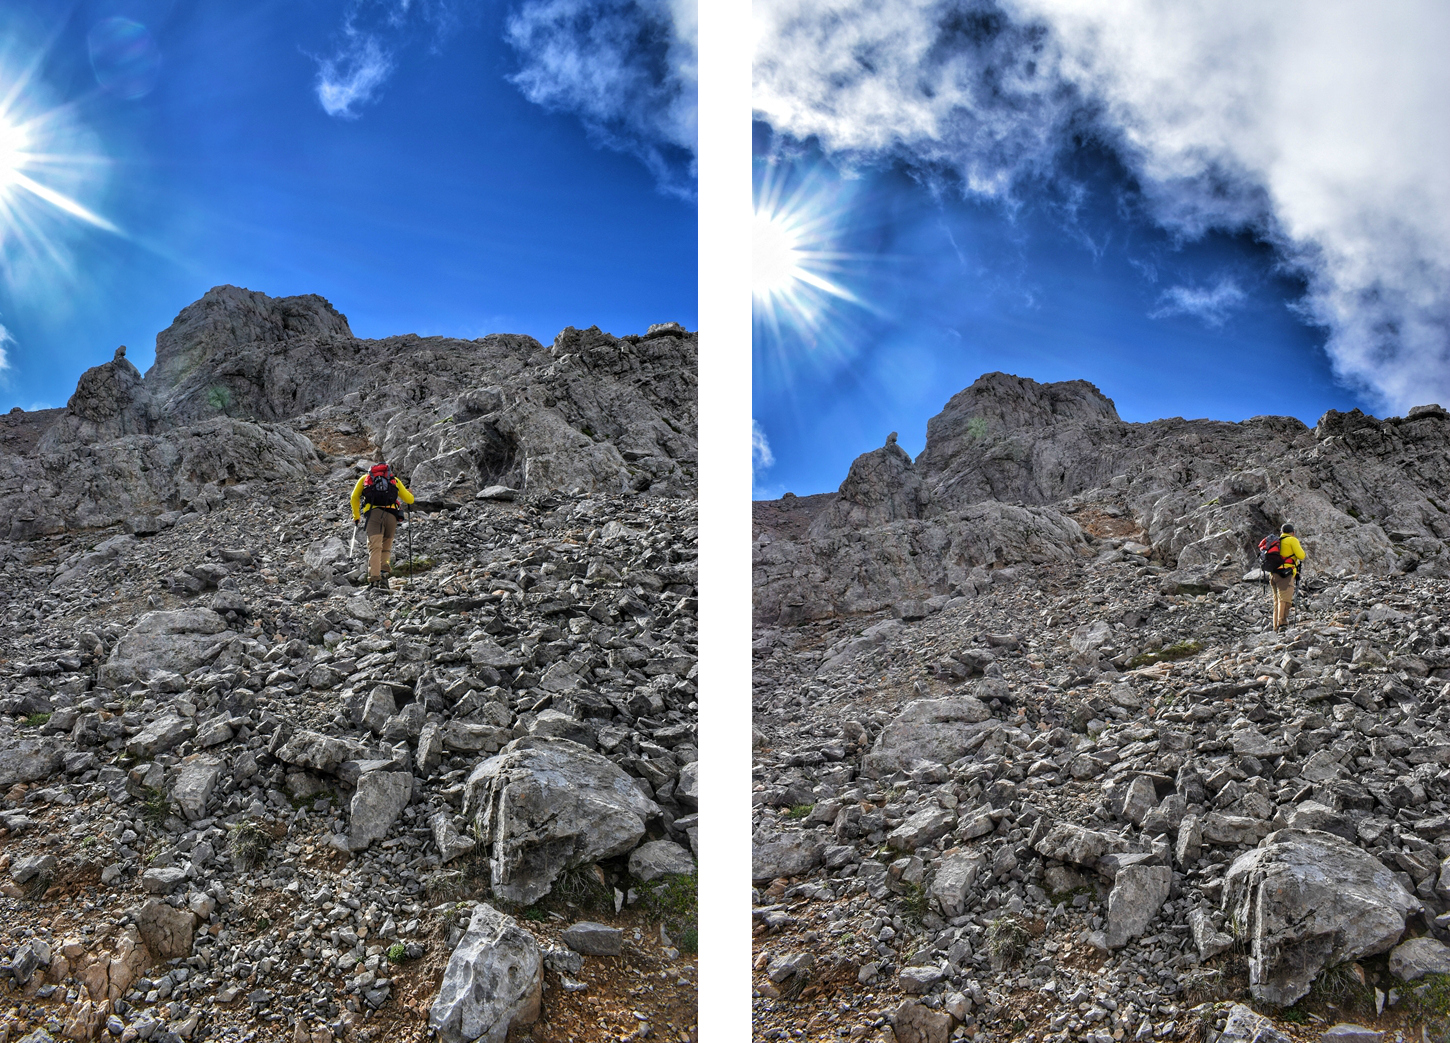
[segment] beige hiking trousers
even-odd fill
[[[383,567],[390,567],[391,551],[399,519],[390,511],[379,508],[372,508],[366,515],[366,528],[369,552],[369,579],[379,579]]]
[[[1293,574],[1281,576],[1270,572],[1269,580],[1273,597],[1273,629],[1277,631],[1286,624],[1295,594],[1295,578]]]

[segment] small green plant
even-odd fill
[[[1357,520],[1361,519],[1360,512],[1352,505],[1346,508],[1346,513]]]
[[[789,810],[788,817],[792,819],[802,819],[808,816],[813,810],[815,806],[812,802],[811,804],[800,804],[792,806]]]
[[[41,726],[47,723],[53,715],[49,712],[37,712],[29,715],[21,722],[23,727],[32,728]]]
[[[928,896],[924,886],[917,884],[907,884],[904,891],[898,896],[898,903],[903,919],[919,926],[929,910]]]
[[[547,920],[548,914],[544,909],[537,905],[532,905],[522,909],[521,916],[525,919],[534,922],[543,922]]]
[[[1134,657],[1127,664],[1131,670],[1161,662],[1170,662],[1185,659],[1197,654],[1201,651],[1203,646],[1200,642],[1192,640],[1181,641],[1155,652],[1146,652]]]
[[[254,820],[246,820],[230,828],[228,839],[228,847],[233,859],[241,869],[247,870],[254,869],[264,862],[271,845],[272,835],[264,825]]]
[[[1029,937],[1027,930],[1017,917],[1010,915],[1004,915],[989,922],[986,933],[985,940],[989,959],[995,969],[1000,972],[1016,963],[1025,950]]]
[[[406,948],[401,942],[391,945],[386,952],[386,957],[388,961],[395,964],[402,963],[406,958]]]
[[[1450,975],[1442,974],[1426,974],[1418,984],[1404,990],[1401,1001],[1407,1014],[1416,1019],[1439,1023],[1450,1017]]]
[[[555,882],[550,894],[574,906],[590,912],[609,913],[613,912],[613,894],[600,869],[594,864],[573,867],[564,871]]]
[[[159,826],[167,820],[172,814],[173,804],[162,789],[147,786],[145,790],[145,794],[142,805],[143,818],[152,826]]]
[[[1296,1004],[1295,1006],[1280,1008],[1275,1012],[1275,1016],[1280,1020],[1291,1024],[1302,1025],[1309,1023],[1309,1012]]]
[[[988,426],[984,417],[973,417],[968,420],[967,427],[967,432],[970,438],[975,441],[979,441],[986,437],[988,430]]]
[[[1180,976],[1179,983],[1186,1001],[1196,1005],[1222,998],[1222,970],[1199,967],[1195,968]]]
[[[265,916],[259,916],[254,923],[254,929],[256,933],[262,933],[269,929],[271,925],[270,919]]]
[[[223,385],[216,385],[208,389],[207,396],[208,404],[218,412],[228,415],[232,402],[232,394],[229,388]]]
[[[640,884],[638,889],[645,909],[652,919],[663,922],[668,932],[677,942],[682,951],[693,953],[697,951],[698,920],[697,878],[695,874],[666,874],[653,881]]]
[[[1363,971],[1350,961],[1330,967],[1321,972],[1311,984],[1310,998],[1336,1007],[1346,1012],[1360,1011],[1368,1012],[1373,1010],[1373,987],[1363,978]]]
[[[399,577],[407,577],[427,571],[435,567],[436,563],[433,558],[426,556],[416,556],[405,561],[394,562],[391,567],[392,575]]]

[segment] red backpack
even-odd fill
[[[397,483],[388,465],[384,463],[373,466],[370,470],[362,492],[362,500],[372,506],[391,507],[398,501]]]
[[[1282,534],[1274,533],[1262,539],[1258,545],[1258,562],[1261,570],[1281,575],[1285,574],[1292,569],[1283,556],[1280,547]]]

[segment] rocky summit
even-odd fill
[[[14,495],[0,527],[0,909],[0,1039],[387,1041],[694,1039],[696,780],[696,335],[671,322],[628,337],[568,328],[548,347],[526,336],[353,338],[345,317],[318,296],[282,298],[221,286],[187,308],[158,336],[156,362],[143,378],[123,354],[84,373],[66,409],[0,416],[0,471]],[[389,586],[365,588],[365,538],[355,540],[348,497],[361,473],[385,458],[418,498],[396,538]]]
[[[944,1043],[950,1039],[1111,1042],[1450,1039],[1450,553],[1450,416],[1434,405],[1392,419],[1329,412],[1312,429],[1288,417],[1123,423],[1111,402],[1085,381],[1049,384],[993,373],[953,398],[929,424],[926,448],[915,461],[894,442],[858,457],[838,492],[755,504],[754,1008],[757,1037]],[[1309,557],[1288,626],[1275,634],[1256,544],[1291,520]]]

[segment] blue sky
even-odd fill
[[[1311,424],[1329,407],[1391,414],[1428,400],[1450,404],[1450,201],[1444,186],[1450,143],[1438,105],[1450,80],[1428,40],[1450,29],[1443,5],[1407,4],[1387,15],[1287,1],[1264,13],[1216,0],[1130,0],[1092,12],[1065,0],[924,0],[883,5],[862,0],[793,0],[758,18],[754,67],[756,236],[753,406],[756,498],[834,490],[855,456],[880,445],[892,430],[913,456],[923,449],[927,419],[985,371],[1002,370],[1042,381],[1087,378],[1114,400],[1124,420],[1292,414]]]
[[[586,0],[521,0],[499,5],[438,0],[277,0],[238,4],[194,4],[167,0],[11,1],[0,11],[0,120],[26,128],[24,176],[49,197],[10,182],[0,186],[0,408],[64,405],[82,369],[108,359],[119,343],[143,371],[154,357],[154,335],[211,286],[229,282],[277,295],[320,293],[347,315],[356,335],[528,333],[547,343],[565,325],[596,325],[621,335],[667,319],[697,325],[693,15],[662,2],[634,5]]]

